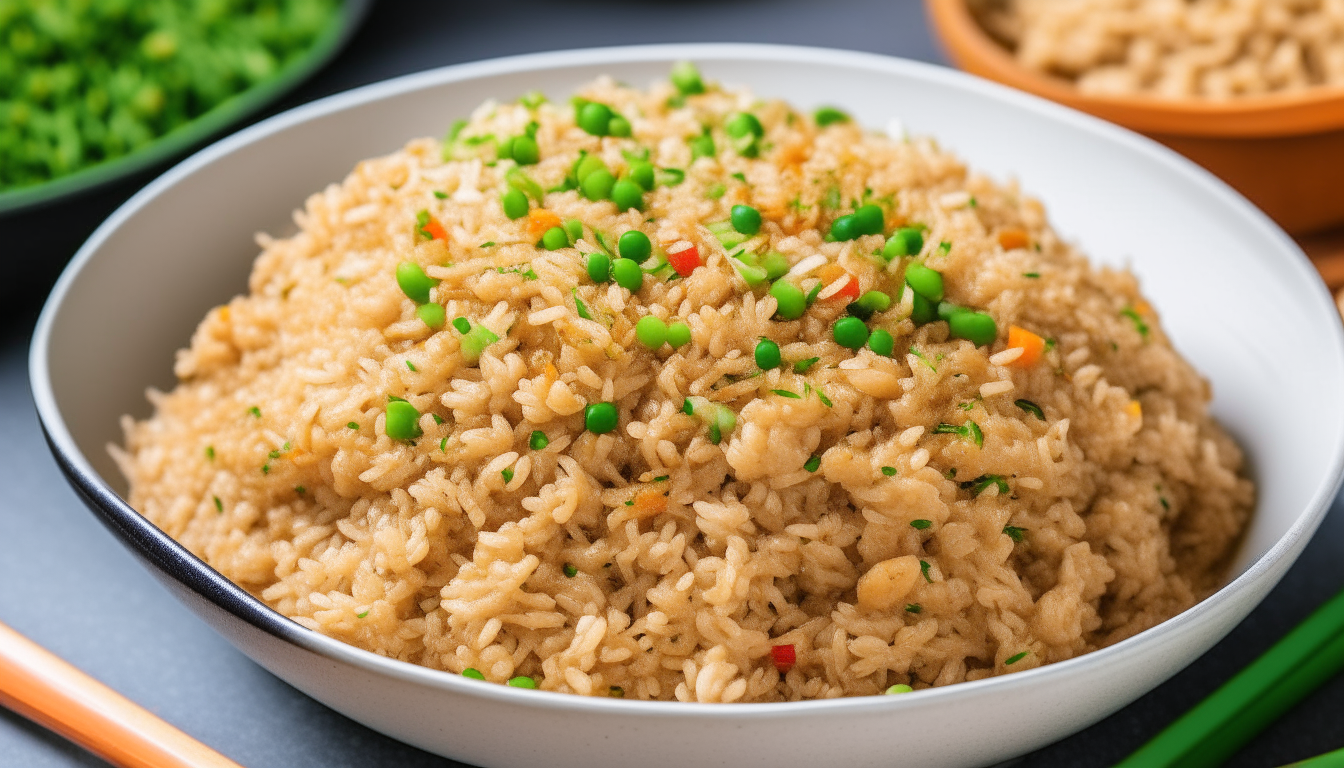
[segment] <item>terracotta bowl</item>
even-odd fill
[[[1083,94],[1065,81],[1028,70],[983,30],[962,0],[925,0],[932,25],[951,59],[965,71],[1038,95],[1138,131],[1180,152],[1228,182],[1293,234],[1304,234],[1344,224],[1344,196],[1338,189],[1338,170],[1344,167],[1344,89],[1325,88],[1289,95],[1248,98],[1229,102],[1171,101],[1145,97],[1097,96]]]

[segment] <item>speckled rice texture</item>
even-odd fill
[[[1167,99],[1232,99],[1298,92],[1312,87],[1344,87],[1344,3],[1335,0],[1034,0],[966,0],[987,31],[1013,50],[1019,62],[1032,69],[1074,81],[1080,90],[1093,95],[1150,96]]]
[[[1093,268],[1049,229],[1040,203],[972,174],[930,140],[894,141],[847,124],[820,129],[784,104],[716,90],[673,110],[666,83],[638,93],[601,80],[582,91],[631,117],[635,139],[594,138],[577,129],[568,105],[485,104],[462,135],[515,135],[536,118],[543,161],[527,171],[546,188],[557,185],[582,148],[623,169],[622,151],[647,145],[657,166],[687,168],[685,183],[651,192],[644,214],[565,192],[547,194],[546,208],[588,225],[578,249],[538,250],[524,220],[507,221],[498,201],[509,162],[441,161],[438,140],[414,140],[401,152],[360,163],[346,180],[309,198],[291,238],[263,238],[247,294],[209,312],[176,362],[177,388],[150,396],[154,417],[126,423],[126,448],[112,447],[131,483],[131,504],[208,563],[302,625],[376,653],[456,673],[473,666],[494,682],[529,674],[543,690],[702,702],[779,701],[880,693],[896,682],[924,688],[1029,669],[1116,642],[1188,608],[1216,587],[1253,502],[1238,446],[1207,416],[1210,388],[1175,351],[1129,273]],[[704,223],[725,220],[733,203],[752,203],[766,219],[755,250],[780,250],[794,263],[821,253],[871,288],[896,293],[905,262],[875,259],[882,237],[823,243],[829,221],[862,196],[888,201],[887,221],[926,224],[925,259],[944,275],[948,300],[993,313],[1000,337],[988,348],[949,338],[945,322],[913,327],[909,292],[868,324],[896,335],[894,359],[836,346],[830,332],[846,301],[820,299],[799,322],[774,321],[775,299],[746,285]],[[592,227],[614,237],[638,227],[662,245],[689,238],[709,261],[686,279],[647,278],[639,294],[588,279],[580,251],[593,252]],[[393,279],[399,261],[413,259],[439,280],[433,299],[501,336],[474,365],[463,362],[455,329],[428,330]],[[750,107],[768,129],[761,160],[736,157],[720,130],[727,111]],[[1058,341],[1031,369],[994,364],[1012,323]],[[652,352],[635,342],[633,323],[646,313],[688,322],[694,342]],[[737,427],[716,446],[701,421],[680,411],[688,394],[724,403],[738,413]],[[384,435],[387,396],[404,397],[422,412],[423,437],[411,444]],[[779,368],[754,377],[753,348],[762,335],[779,342],[785,362],[821,358],[804,376]],[[601,437],[583,430],[583,405],[601,400],[619,405],[620,428]],[[691,162],[686,142],[704,122],[713,125],[719,156]],[[448,241],[415,237],[416,211],[429,209],[448,229]],[[798,663],[784,675],[771,662],[772,645],[794,644]],[[977,496],[959,483],[992,473],[1006,476],[1007,494],[991,484]],[[983,444],[933,428],[971,420],[983,430]],[[1005,251],[997,234],[1015,226],[1029,232],[1030,246]],[[544,451],[528,449],[533,429],[550,436]],[[1014,404],[1021,397],[1040,405],[1044,421]],[[1149,330],[1145,337],[1124,309],[1135,307]],[[578,317],[572,287],[596,319]],[[1019,544],[1003,531],[1008,525],[1026,529]]]

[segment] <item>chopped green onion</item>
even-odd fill
[[[262,414],[258,406],[251,406],[247,412],[255,418],[261,418]]]
[[[507,683],[508,686],[530,689],[536,689],[537,687],[536,683],[533,678],[526,676],[518,676],[508,680]]]
[[[821,457],[817,455],[813,455],[807,460],[803,466],[804,469],[809,472],[816,472],[820,465],[821,461]]]
[[[932,525],[932,521],[925,519],[917,519],[910,522],[910,526],[918,530],[924,530],[930,528]]]
[[[817,109],[814,113],[814,120],[818,127],[825,127],[833,124],[846,123],[851,119],[848,114],[834,107],[825,106]]]
[[[905,611],[915,614],[918,614],[922,612],[922,606],[917,603],[912,603],[905,606]]]
[[[769,390],[774,394],[791,399],[802,399],[802,396],[792,391],[780,389]]]
[[[1005,665],[1011,665],[1026,657],[1031,652],[1027,651],[1023,651],[1007,658],[1004,662]]]
[[[216,454],[215,450],[213,446],[207,446],[205,449],[205,455],[209,461],[214,461]]]
[[[1131,320],[1137,332],[1146,340],[1150,332],[1150,327],[1133,307],[1126,307],[1119,313]]]
[[[485,681],[486,677],[480,671],[474,668],[463,669],[462,676],[472,679]]]
[[[446,321],[446,314],[443,306],[436,303],[425,303],[418,306],[416,310],[417,317],[428,327],[436,330],[442,328]]]
[[[453,327],[460,333],[465,334],[471,330],[471,322],[464,317],[457,317],[452,322]]]
[[[515,475],[515,470],[511,467],[507,467],[501,470],[501,475],[506,485],[507,484],[512,481]]]
[[[886,476],[889,477],[895,476],[897,473],[897,468],[890,466],[882,466],[881,469],[881,473]]]
[[[405,360],[405,365],[406,363],[407,368],[413,372],[418,372],[416,368],[413,363],[409,360]]]
[[[625,693],[624,688],[617,686],[609,686],[609,696],[615,698],[625,698]]]
[[[930,575],[930,565],[927,561],[921,560],[920,561],[921,574],[927,583],[934,583]]]
[[[218,496],[213,496],[213,502],[216,509],[218,513],[223,513],[223,506],[222,502]]]
[[[1009,525],[1004,527],[1002,532],[1010,537],[1015,542],[1021,543],[1024,539],[1024,535],[1027,530],[1026,528],[1018,527]]]
[[[1019,408],[1033,415],[1037,418],[1042,421],[1046,420],[1045,416],[1041,408],[1032,401],[1024,399],[1019,399],[1014,402]]]
[[[799,374],[803,374],[821,359],[818,357],[813,357],[807,359],[801,360],[794,363],[793,368],[794,373]]]

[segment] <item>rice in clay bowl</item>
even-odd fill
[[[887,763],[893,726],[922,736],[901,742],[901,754],[924,765],[978,765],[1020,754],[1095,721],[1161,682],[1217,641],[1262,598],[1305,544],[1338,485],[1341,410],[1327,395],[1341,379],[1340,335],[1330,302],[1299,252],[1264,218],[1210,177],[1146,141],[1062,109],[931,67],[860,54],[752,46],[675,46],[551,54],[445,69],[366,88],[288,113],[217,145],[174,170],[131,202],[95,235],[57,288],[34,339],[32,372],[40,413],[58,458],[88,502],[166,584],[249,655],[305,692],[368,725],[432,751],[481,765],[526,765],[543,756],[562,765],[616,764],[644,752],[655,765],[714,759],[754,764]],[[117,420],[123,412],[144,416],[143,387],[171,385],[167,363],[205,311],[241,291],[254,254],[253,232],[284,233],[289,213],[312,191],[343,177],[358,160],[391,152],[414,136],[434,135],[488,98],[508,99],[536,87],[557,99],[602,73],[641,86],[664,76],[673,61],[697,60],[707,76],[806,108],[835,103],[871,127],[899,116],[911,134],[929,134],[973,167],[1042,198],[1054,226],[1097,262],[1133,266],[1177,347],[1213,383],[1215,415],[1245,448],[1259,500],[1229,586],[1177,618],[1097,652],[1022,673],[892,697],[728,706],[591,699],[491,686],[377,657],[310,632],[278,616],[208,569],[129,509],[117,494],[125,490],[103,447],[119,440]],[[188,234],[199,246],[188,264],[163,244]],[[1228,269],[1210,275],[1194,254],[1218,253]],[[1253,317],[1234,310],[1251,299],[1278,311]],[[168,296],[153,291],[166,278],[182,288]],[[1203,313],[1221,308],[1225,320],[1214,327]],[[962,724],[972,718],[982,726],[969,739]],[[508,722],[511,738],[498,739],[498,724]],[[1262,361],[1293,359],[1293,369]],[[90,382],[89,365],[107,373]]]

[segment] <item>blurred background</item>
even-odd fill
[[[370,731],[311,701],[250,662],[178,604],[103,531],[64,483],[42,443],[27,387],[26,344],[37,312],[59,270],[97,225],[141,187],[195,147],[288,108],[361,85],[434,67],[521,53],[585,47],[684,42],[764,42],[843,48],[945,64],[949,62],[931,30],[925,6],[916,0],[514,0],[484,3],[417,0],[267,2],[173,2],[0,0],[0,256],[10,273],[0,284],[0,605],[3,621],[224,754],[247,766],[455,766]],[[1342,585],[1338,563],[1344,559],[1344,513],[1338,502],[1309,548],[1273,595],[1220,645],[1170,682],[1086,731],[1022,759],[1023,768],[1107,766],[1117,762],[1243,667]],[[1227,764],[1239,768],[1277,766],[1339,748],[1344,732],[1344,680],[1336,679],[1289,713]],[[0,709],[0,766],[99,766],[102,762],[7,711]],[[28,72],[53,62],[59,63],[41,93],[53,139],[37,145],[21,130],[34,119],[22,104],[33,97]],[[1304,240],[1331,280],[1344,281],[1344,273],[1330,257],[1344,238],[1327,232]],[[67,49],[44,49],[29,38],[33,23],[46,24],[72,42]],[[140,61],[136,80],[106,63],[118,54]],[[105,126],[105,134],[71,141],[68,134],[89,122]],[[919,738],[892,725],[892,764],[898,764],[901,740]],[[214,43],[232,52],[222,56],[195,55]],[[71,594],[83,595],[77,611],[66,610]],[[52,554],[75,567],[52,568]],[[54,167],[65,179],[42,183]],[[499,739],[508,739],[508,723],[500,723]],[[154,36],[160,26],[175,34]]]

